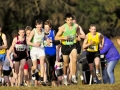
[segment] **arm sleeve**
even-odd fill
[[[105,42],[103,47],[100,51],[100,54],[103,54],[107,53],[110,48],[112,44],[113,43],[108,42]]]

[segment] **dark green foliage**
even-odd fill
[[[89,28],[90,24],[97,24],[98,31],[99,31],[106,35],[110,37],[114,37],[120,35],[120,0],[79,0],[0,0],[0,24],[4,25],[3,26],[3,32],[5,32],[9,38],[10,37],[14,34],[11,32],[15,31],[14,32],[19,28],[17,27],[29,25],[33,27],[35,27],[35,20],[39,18],[43,20],[44,21],[48,19],[51,19],[52,21],[53,30],[54,28],[57,32],[58,27],[64,23],[64,15],[69,12],[70,13],[74,14],[76,16],[78,24],[80,24],[83,29],[86,32],[84,33],[88,33]],[[10,42],[12,41],[8,40],[10,44]]]

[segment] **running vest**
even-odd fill
[[[27,48],[26,38],[25,37],[23,41],[20,41],[18,35],[17,37],[17,41],[14,47],[14,50],[16,53],[25,52]]]
[[[52,42],[50,46],[44,46],[45,48],[45,54],[50,55],[55,55],[56,53],[56,44],[55,46]],[[53,42],[55,35],[54,34],[54,30],[50,30],[49,34],[44,36],[46,37],[44,38],[48,38],[52,40]]]
[[[36,44],[34,43],[40,43],[41,44],[40,47],[37,47],[31,46],[30,49],[34,49],[32,48],[37,49],[42,47],[43,49],[44,45],[43,47],[44,37],[44,30],[42,28],[42,33],[40,34],[39,35],[34,27],[33,31],[34,29],[34,36],[32,40],[32,43]]]
[[[64,45],[74,45],[72,44],[76,43],[76,27],[74,23],[71,30],[70,30],[67,24],[64,24],[65,28],[65,32],[63,32],[62,37],[64,37],[68,36],[68,40],[63,40],[60,42]]]
[[[1,32],[0,39],[0,46],[4,45],[3,44],[2,34]],[[0,52],[0,54],[5,54],[6,53],[6,49],[1,49]]]
[[[99,35],[97,31],[95,37],[93,37],[91,33],[88,33],[88,43],[90,43],[90,41],[96,42],[92,44],[94,45],[89,46],[87,50],[88,51],[93,52],[97,52],[98,50],[99,42],[100,44]]]

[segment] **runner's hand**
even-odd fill
[[[10,64],[11,68],[13,68],[13,63],[11,59]]]
[[[67,36],[62,38],[65,40],[68,40],[68,37],[70,36]]]
[[[14,57],[17,58],[17,54],[15,53],[13,53]]]
[[[90,45],[94,44],[95,42],[91,40],[89,44]]]
[[[39,42],[33,45],[36,47],[40,47],[41,44]]]
[[[52,41],[51,39],[47,38],[46,41],[48,46],[50,46]]]

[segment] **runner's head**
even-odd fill
[[[49,32],[52,26],[52,24],[50,20],[46,20],[44,24],[44,28],[46,33],[50,33]]]
[[[73,23],[76,23],[76,18],[74,14],[73,17]]]
[[[25,31],[23,27],[20,27],[18,30],[18,32],[19,36],[24,37],[25,35]]]
[[[89,32],[90,30],[90,33],[94,34],[92,35],[96,34],[96,25],[95,24],[91,24],[90,27]]]
[[[43,22],[42,20],[38,19],[37,19],[35,23],[36,29],[38,30],[42,30]]]
[[[69,13],[68,12],[65,16],[65,21],[68,25],[72,25],[73,23],[73,15]]]
[[[32,27],[30,26],[26,26],[25,30],[26,32],[26,36],[29,37],[31,30],[32,32]]]

